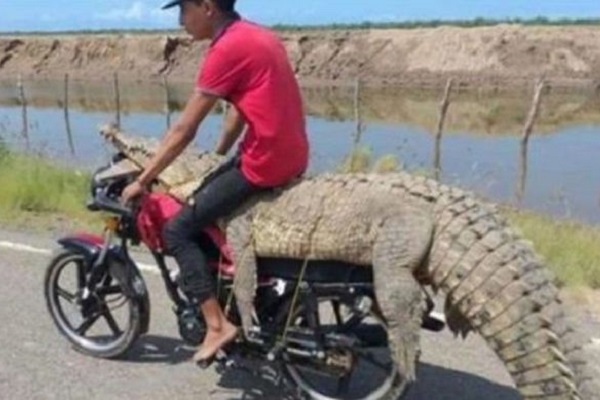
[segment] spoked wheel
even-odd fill
[[[368,345],[369,340],[361,340],[361,346],[341,345],[325,349],[326,358],[321,362],[315,363],[286,354],[285,371],[302,398],[317,400],[396,400],[405,392],[408,386],[398,373],[387,346],[381,344],[381,334],[385,336],[385,322],[373,311],[359,313],[351,308],[332,302],[324,301],[319,304],[318,315],[309,316],[300,306],[292,318],[292,326],[298,329],[307,329],[310,320],[318,321],[325,335],[343,335],[352,337],[354,332],[370,332],[380,336],[379,340],[373,337],[373,345]]]
[[[135,301],[125,295],[124,282],[119,282],[117,278],[107,272],[98,285],[88,295],[84,296],[84,291],[86,280],[86,262],[82,254],[65,249],[53,258],[46,272],[45,283],[45,296],[48,309],[57,328],[74,346],[76,350],[95,357],[112,358],[122,355],[138,337],[141,324],[139,307]]]

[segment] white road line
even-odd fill
[[[600,346],[600,338],[592,338],[592,344],[596,346]]]
[[[26,252],[40,254],[48,255],[52,254],[52,250],[34,247],[29,245],[18,243],[14,243],[6,241],[0,241],[0,248],[4,248],[15,251]],[[156,273],[159,272],[157,266],[143,263],[133,260],[140,270]]]
[[[0,241],[0,247],[1,247],[13,250],[40,254],[45,254],[47,255],[52,253],[51,250],[44,249],[38,248],[23,244],[15,243],[4,241]]]

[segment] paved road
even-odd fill
[[[140,339],[127,359],[115,361],[95,359],[75,353],[58,333],[46,311],[42,285],[45,265],[50,257],[45,253],[12,249],[7,242],[25,244],[41,249],[54,248],[53,240],[45,236],[0,230],[0,340],[0,399],[7,399],[189,399],[279,399],[283,397],[282,390],[267,381],[254,378],[242,372],[229,372],[221,377],[213,370],[201,371],[188,361],[191,352],[183,346],[177,335],[174,316],[158,275],[149,271],[143,271],[151,294],[152,317],[149,335]],[[419,380],[407,399],[517,400],[518,396],[501,364],[476,336],[464,341],[454,339],[447,331],[440,334],[425,333],[423,339],[424,354],[419,371]],[[585,330],[600,332],[600,324],[586,318]]]

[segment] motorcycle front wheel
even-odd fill
[[[125,282],[121,282],[107,270],[97,286],[87,293],[85,289],[89,270],[83,255],[76,251],[65,249],[55,254],[47,268],[44,283],[45,298],[48,311],[60,333],[68,339],[76,350],[87,355],[102,358],[115,358],[124,354],[141,333],[141,309],[136,301],[126,295]]]

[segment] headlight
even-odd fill
[[[105,229],[110,231],[113,232],[117,232],[118,229],[120,225],[120,219],[117,217],[112,216],[114,217],[107,217],[105,220]]]

